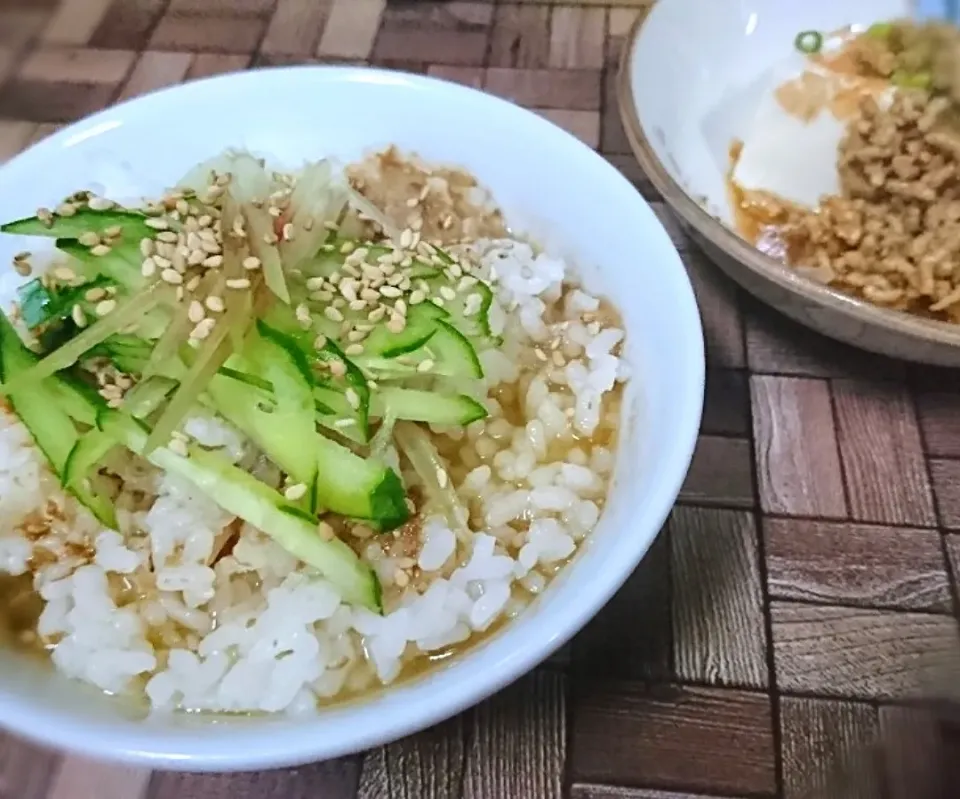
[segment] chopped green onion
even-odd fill
[[[816,54],[822,49],[824,41],[822,34],[819,31],[809,30],[799,33],[796,37],[794,43],[795,48],[801,52],[808,54]]]

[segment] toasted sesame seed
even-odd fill
[[[56,279],[61,281],[68,282],[75,280],[77,276],[73,269],[63,266],[54,269],[53,274]]]
[[[87,321],[83,310],[79,304],[75,304],[72,309],[71,316],[75,324],[79,327],[86,327]]]
[[[202,278],[198,275],[196,275],[189,279],[185,285],[186,290],[192,292],[196,290],[199,286]]]
[[[159,269],[167,269],[172,267],[172,261],[165,257],[158,254],[153,256],[153,259]]]
[[[206,253],[199,249],[193,249],[190,253],[187,259],[188,266],[197,266],[203,263],[203,262],[207,257]]]
[[[100,243],[100,237],[96,232],[90,231],[86,231],[78,237],[78,242],[82,245],[88,247],[94,247]]]
[[[349,405],[355,410],[360,407],[360,398],[354,388],[346,388],[345,397]]]
[[[164,217],[150,217],[143,221],[147,226],[160,231],[169,229],[169,223]]]
[[[189,205],[185,200],[181,199],[176,202],[175,207],[178,213],[184,216],[188,214],[190,210]]]
[[[201,249],[210,255],[216,255],[220,253],[222,248],[218,242],[207,239],[201,239]]]
[[[202,262],[203,267],[214,269],[221,267],[223,264],[224,260],[222,255],[213,255],[205,258]]]
[[[386,326],[391,333],[397,334],[403,332],[406,326],[406,321],[404,317],[399,315],[392,315]]]
[[[102,317],[107,315],[115,309],[117,305],[116,299],[108,299],[100,302],[95,306],[95,312],[97,316]]]
[[[413,240],[414,232],[409,229],[404,229],[401,233],[399,241],[401,248],[406,249],[410,249],[413,244]]]
[[[440,293],[441,297],[446,300],[451,301],[455,300],[457,296],[456,292],[448,286],[440,286]]]
[[[111,247],[107,245],[103,244],[98,244],[90,249],[90,253],[95,256],[100,257],[107,255],[111,252]]]
[[[277,235],[271,232],[268,232],[263,235],[263,240],[266,244],[271,245],[275,244],[279,241]]]
[[[324,315],[332,321],[338,322],[342,322],[344,318],[342,313],[336,308],[332,306],[327,306],[324,310]]]
[[[307,279],[306,284],[306,288],[310,291],[314,291],[322,289],[325,283],[324,278],[320,277],[312,277]]]
[[[340,254],[348,254],[354,250],[355,246],[354,242],[348,240],[343,243],[340,248]]]
[[[409,304],[412,306],[420,304],[425,301],[426,297],[424,291],[417,289],[410,293],[409,300]]]
[[[145,277],[151,277],[157,272],[157,265],[153,257],[147,257],[143,262],[141,266],[141,274]]]
[[[171,268],[164,268],[161,273],[161,278],[163,281],[173,285],[180,285],[183,281],[183,276],[175,270]]]
[[[345,375],[347,370],[343,361],[338,359],[330,362],[329,367],[332,374],[337,377],[341,377]]]
[[[59,216],[66,217],[71,217],[75,215],[77,211],[76,205],[68,202],[64,202],[57,206],[56,212]]]
[[[407,306],[403,299],[398,299],[394,305],[394,309],[396,313],[402,316],[405,316],[407,312]]]
[[[370,322],[376,323],[383,319],[386,314],[387,310],[386,306],[381,306],[377,308],[368,313],[367,317]]]
[[[182,457],[188,457],[188,450],[187,445],[183,440],[172,437],[167,447],[173,453]]]
[[[240,290],[249,288],[251,284],[250,280],[245,278],[235,278],[233,279],[228,279],[225,283],[228,288]]]
[[[361,311],[368,307],[368,303],[362,299],[358,299],[350,302],[348,307],[353,311]]]
[[[419,363],[417,367],[417,372],[424,373],[430,371],[435,365],[433,360],[428,358]]]
[[[197,223],[199,227],[204,228],[210,227],[213,221],[212,217],[208,214],[204,214],[198,218]]]
[[[318,350],[322,350],[326,346],[327,340],[326,336],[319,334],[315,339],[313,344],[314,348]]]
[[[193,329],[189,337],[199,340],[204,340],[210,335],[216,323],[216,319],[209,317],[201,320]]]
[[[402,294],[401,290],[393,286],[385,286],[380,289],[380,294],[384,297],[392,299],[399,298]]]
[[[366,338],[369,333],[365,330],[361,330],[358,325],[357,327],[349,332],[347,336],[349,342],[359,342]]]
[[[260,259],[255,256],[249,256],[243,260],[242,265],[245,270],[252,271],[258,269],[262,266]]]
[[[106,291],[102,288],[96,287],[86,291],[84,295],[85,299],[90,302],[98,302],[106,297]]]
[[[283,240],[288,241],[293,240],[295,235],[293,223],[289,223],[284,224],[282,230],[282,234]]]
[[[174,232],[169,230],[165,230],[157,233],[157,240],[167,243],[176,243],[178,240],[178,235]]]
[[[25,260],[15,258],[13,261],[13,266],[16,272],[21,276],[26,277],[30,275],[32,271],[32,268],[29,262]]]
[[[219,313],[223,312],[225,308],[225,304],[222,298],[214,295],[206,297],[205,304],[208,310],[215,313]]]
[[[418,197],[412,197],[407,199],[406,203],[407,207],[413,208],[417,206],[420,201]]]
[[[198,300],[193,300],[190,304],[188,310],[188,318],[192,323],[196,324],[202,321],[206,315],[203,305]]]
[[[363,345],[359,343],[354,343],[347,346],[344,351],[348,356],[352,356],[359,355],[363,353],[364,349]]]

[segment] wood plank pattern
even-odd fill
[[[662,690],[662,696],[646,692],[641,684],[605,682],[580,685],[576,693],[572,735],[571,770],[574,781],[643,785],[655,785],[673,790],[714,791],[729,793],[773,794],[776,789],[773,752],[771,697],[759,693],[675,686]]]
[[[952,608],[950,584],[942,554],[940,538],[937,532],[799,520],[769,519],[763,524],[770,595],[775,598],[827,603],[841,603],[869,607],[950,612]]]
[[[935,799],[945,799],[960,751],[921,700],[960,694],[960,371],[907,365],[839,344],[803,328],[740,291],[704,254],[637,164],[620,118],[615,88],[618,63],[632,25],[654,0],[0,0],[0,163],[87,113],[165,86],[253,67],[354,62],[414,72],[478,88],[534,110],[599,151],[649,202],[680,254],[696,294],[704,330],[708,368],[703,419],[695,455],[678,501],[647,556],[596,619],[539,669],[487,702],[418,735],[330,763],[256,774],[215,775],[156,773],[88,761],[0,736],[0,799],[686,799]]]
[[[753,376],[751,380],[755,450],[761,506],[768,513],[826,517],[845,517],[847,512],[837,441],[834,435],[833,419],[828,384],[818,380],[765,376]],[[818,431],[817,436],[808,433],[814,430]]]
[[[847,480],[852,516],[858,520],[897,524],[934,525],[935,517],[929,481],[913,406],[906,391],[886,384],[881,386],[846,380],[836,380],[833,384],[841,456]]]
[[[844,607],[816,606],[777,601],[771,607],[773,646],[777,685],[783,691],[860,698],[906,699],[951,692],[951,686],[960,685],[960,638],[955,620],[935,615],[857,609]]]
[[[873,749],[879,738],[879,726],[876,709],[864,704],[826,700],[784,697],[780,706],[781,730],[783,744],[784,799],[811,799],[815,797],[827,799],[877,799],[880,795],[880,781],[872,755]]]
[[[676,508],[670,522],[675,669],[678,679],[692,682],[765,688],[769,682],[766,659],[767,645],[764,627],[762,585],[759,566],[757,532],[752,515],[744,512],[694,508]]]

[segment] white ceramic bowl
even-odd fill
[[[859,347],[913,361],[960,366],[960,327],[870,305],[817,283],[765,256],[734,232],[726,179],[731,141],[745,138],[761,98],[783,79],[776,71],[794,52],[794,39],[800,31],[835,31],[850,25],[868,26],[874,22],[909,16],[911,0],[812,0],[790,3],[777,0],[659,0],[645,17],[638,21],[625,48],[619,78],[618,95],[624,128],[641,166],[675,212],[688,224],[694,237],[716,264],[754,295],[811,328]],[[797,161],[830,153],[798,151],[794,156]]]
[[[5,651],[0,653],[0,724],[33,739],[95,756],[169,769],[212,770],[262,769],[330,758],[392,740],[450,716],[499,689],[536,665],[575,633],[609,600],[648,550],[676,498],[691,457],[700,419],[704,374],[702,335],[695,301],[680,258],[648,205],[612,166],[573,137],[534,114],[475,90],[422,77],[366,69],[309,67],[239,73],[169,89],[108,110],[57,133],[0,169],[0,219],[14,219],[83,187],[99,184],[109,196],[121,196],[174,183],[190,166],[232,145],[267,154],[290,166],[327,155],[354,159],[368,149],[393,143],[431,159],[465,166],[493,191],[512,224],[582,266],[585,285],[613,299],[623,315],[634,378],[628,385],[614,484],[598,529],[571,565],[517,622],[429,677],[308,718],[264,717],[215,722],[196,716],[135,720],[118,704]],[[0,236],[0,257],[6,264],[24,242]],[[0,290],[8,297],[16,281],[12,273],[3,275]]]

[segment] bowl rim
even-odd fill
[[[623,585],[657,539],[675,503],[692,460],[701,422],[706,370],[703,331],[693,289],[686,274],[678,274],[676,318],[682,318],[687,348],[674,373],[679,374],[683,393],[673,403],[676,432],[651,481],[643,509],[632,511],[633,518],[643,519],[644,536],[621,536],[602,553],[604,577],[557,586],[563,594],[541,604],[533,627],[512,624],[449,665],[414,681],[389,687],[371,700],[344,703],[289,723],[283,714],[273,714],[262,723],[233,725],[216,735],[217,720],[175,729],[156,729],[148,720],[135,722],[37,703],[35,690],[21,695],[0,681],[0,725],[33,741],[96,758],[138,766],[183,771],[241,771],[292,766],[351,754],[397,739],[440,722],[477,703],[526,674],[581,630]],[[581,151],[589,164],[636,198],[637,208],[646,207],[682,271],[680,255],[647,202],[622,174],[599,153],[548,120],[506,100],[458,83],[422,75],[361,66],[307,65],[228,73],[161,89],[104,109],[74,122],[44,141],[52,147],[155,95],[195,91],[200,84],[236,88],[231,84],[310,76],[332,82],[379,82],[469,95],[489,107],[495,105],[512,114],[530,116]]]
[[[709,213],[669,172],[662,164],[643,129],[633,91],[632,64],[643,35],[643,27],[658,5],[656,1],[648,9],[640,11],[629,31],[619,59],[616,92],[620,115],[629,144],[641,167],[665,202],[688,224],[711,244],[743,266],[754,276],[804,300],[809,305],[816,305],[867,326],[880,327],[910,339],[960,348],[960,325],[916,316],[905,312],[877,306],[824,285],[790,268],[759,250]],[[766,305],[777,307],[773,303],[758,297]]]

